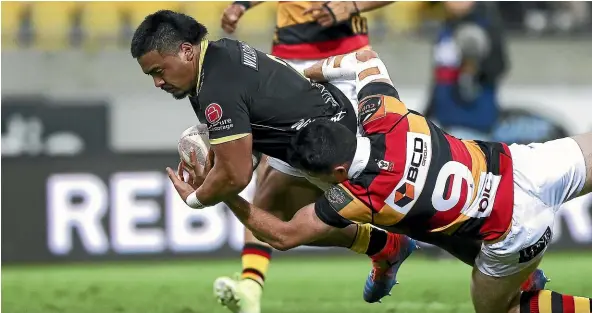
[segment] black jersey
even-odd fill
[[[242,42],[229,39],[221,39],[202,46],[200,70],[196,96],[190,97],[191,104],[199,120],[208,125],[210,141],[213,145],[235,140],[253,134],[253,149],[270,156],[285,160],[287,148],[293,135],[300,129],[316,119],[325,118],[342,123],[355,132],[357,123],[354,110],[347,97],[333,85],[312,83],[282,60],[259,51]]]

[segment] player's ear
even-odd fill
[[[339,182],[344,181],[348,179],[348,172],[347,168],[343,165],[339,165],[335,167],[333,171],[333,175]]]
[[[187,42],[185,42],[181,44],[180,49],[180,54],[185,61],[192,61],[196,54],[195,55],[195,50],[193,45]]]

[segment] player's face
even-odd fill
[[[196,67],[193,61],[193,51],[189,52],[182,46],[178,54],[167,54],[163,55],[156,51],[151,51],[140,57],[138,61],[143,71],[152,77],[154,82],[155,87],[159,88],[170,94],[176,99],[183,99],[191,92],[195,90],[196,86]]]

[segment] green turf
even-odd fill
[[[217,276],[230,274],[241,269],[237,260],[211,261],[109,264],[30,267],[2,267],[2,311],[8,313],[51,313],[55,312],[76,313],[206,313],[227,312],[214,301],[211,289],[212,282]],[[437,261],[425,259],[418,255],[409,259],[402,267],[398,277],[402,284],[395,287],[392,297],[387,298],[384,303],[370,305],[363,302],[361,295],[364,280],[369,269],[369,261],[362,257],[300,258],[280,258],[272,263],[265,291],[263,309],[265,313],[296,312],[300,313],[395,312],[413,313],[418,312],[471,312],[469,293],[469,278],[470,268],[454,260]],[[546,257],[542,267],[551,278],[550,288],[561,292],[587,296],[592,296],[592,281],[590,274],[592,254],[551,254]]]

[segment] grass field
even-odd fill
[[[214,301],[211,289],[212,282],[217,276],[232,274],[240,269],[238,260],[204,261],[160,262],[55,266],[2,266],[2,312],[11,313],[166,313],[208,313],[227,312]],[[469,278],[470,268],[454,260],[429,260],[417,255],[408,260],[402,267],[398,278],[402,283],[394,288],[393,296],[388,298],[381,304],[366,304],[361,297],[363,282],[369,269],[369,261],[362,257],[279,258],[272,263],[265,291],[263,313],[299,312],[313,313],[382,312],[394,313],[437,312],[472,312],[469,297]],[[541,266],[552,280],[547,287],[557,291],[583,296],[592,296],[592,253],[582,254],[548,254]]]

